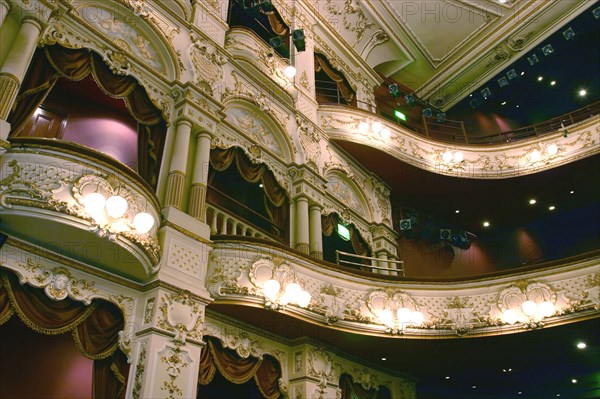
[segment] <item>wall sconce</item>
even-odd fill
[[[120,187],[115,191],[111,183],[86,176],[86,179],[81,178],[81,185],[79,189],[82,196],[82,200],[85,210],[94,220],[99,225],[103,225],[109,223],[117,230],[124,231],[132,228],[127,226],[132,226],[139,234],[144,234],[150,231],[155,223],[154,217],[146,212],[139,212],[135,214],[130,224],[126,214],[128,209],[130,208],[129,203],[125,197],[119,195]],[[96,185],[95,191],[90,192],[86,188]],[[108,198],[100,191],[112,194]],[[89,192],[84,195],[84,190]]]
[[[281,283],[275,279],[270,279],[263,283],[263,293],[266,300],[265,307],[275,310],[290,304],[294,304],[302,308],[306,308],[310,303],[311,299],[311,295],[298,284],[294,282],[286,284],[285,289],[281,292]]]
[[[392,293],[377,290],[379,291],[372,291],[367,300],[367,305],[369,309],[386,328],[386,333],[393,334],[403,334],[407,327],[417,327],[422,325],[424,321],[424,317],[423,313],[419,311],[417,306],[413,299],[409,297],[406,293],[400,291]]]
[[[459,151],[453,152],[449,150],[446,150],[442,155],[442,160],[443,162],[448,164],[453,163],[460,163],[464,161],[464,157],[463,153]]]
[[[531,328],[535,328],[543,326],[543,319],[552,316],[556,313],[556,296],[547,285],[540,283],[531,283],[524,289],[514,286],[509,287],[502,292],[498,301],[498,306],[501,312],[500,319],[505,323],[513,325],[517,323],[525,324]]]

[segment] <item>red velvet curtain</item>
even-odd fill
[[[350,85],[343,74],[332,67],[329,63],[327,59],[324,55],[318,53],[314,53],[315,72],[324,71],[327,76],[334,81],[337,85],[338,90],[340,94],[348,103],[352,103],[354,99],[355,93],[352,89]]]
[[[270,356],[266,355],[261,359],[250,356],[247,358],[241,358],[237,353],[232,350],[223,348],[219,340],[211,337],[207,337],[207,345],[204,349],[200,359],[198,385],[203,386],[210,384],[213,380],[217,371],[229,382],[235,384],[243,384],[253,379],[262,397],[269,399],[275,399],[281,396],[279,389],[279,380],[281,377],[281,369],[279,364],[275,359]]]
[[[55,45],[38,49],[35,54],[30,67],[24,80],[12,111],[8,119],[12,127],[10,136],[24,135],[20,129],[42,103],[59,78],[80,81],[91,73],[96,83],[106,94],[112,97],[123,99],[130,114],[138,122],[138,173],[151,185],[155,188],[159,169],[166,130],[166,124],[160,110],[156,108],[148,96],[144,88],[132,77],[113,74],[99,55],[86,49],[74,50]]]
[[[14,274],[0,268],[0,326],[15,313],[25,325],[42,334],[53,335],[71,332],[77,347],[84,356],[94,360],[92,393],[94,398],[102,399],[123,397],[129,370],[126,357],[118,347],[118,333],[124,329],[123,315],[117,307],[105,301],[95,300],[88,306],[82,303],[68,299],[53,302],[41,289],[26,285],[21,285]]]

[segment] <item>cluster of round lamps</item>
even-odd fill
[[[286,285],[285,288],[281,294],[281,284],[276,279],[270,279],[263,284],[263,291],[265,298],[272,302],[276,302],[283,306],[290,304],[295,304],[302,308],[306,308],[309,304],[311,300],[311,295],[298,284],[293,282]]]
[[[396,315],[398,323],[402,326],[409,324],[412,324],[418,326],[422,324],[424,320],[424,316],[422,312],[418,311],[413,311],[405,307],[401,307],[396,311]],[[390,325],[394,324],[394,320],[393,312],[389,309],[382,309],[378,314],[379,319],[386,325]]]
[[[127,200],[121,196],[117,195],[112,196],[107,199],[101,193],[95,192],[86,195],[84,199],[84,206],[87,212],[97,221],[102,219],[104,211],[111,219],[118,219],[124,216],[129,206]],[[133,225],[137,232],[144,234],[151,230],[155,222],[153,216],[146,212],[141,212],[136,214],[133,220]]]
[[[374,122],[370,124],[365,121],[361,121],[358,126],[359,133],[366,134],[370,130],[375,134],[379,134],[382,139],[386,140],[390,138],[391,134],[390,130],[384,127],[382,123],[378,121],[374,121]]]
[[[503,321],[509,324],[515,324],[520,320],[527,319],[541,320],[542,318],[552,316],[555,312],[555,305],[550,301],[543,301],[538,303],[531,300],[527,300],[521,304],[520,308],[513,308],[505,310],[502,315]]]

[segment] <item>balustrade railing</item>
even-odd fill
[[[275,241],[278,242],[272,235],[256,227],[241,219],[234,216],[229,212],[211,204],[207,204],[207,220],[210,227],[211,235],[219,235],[240,236],[251,237]]]
[[[367,269],[373,273],[400,276],[405,277],[404,270],[403,261],[388,259],[380,259],[380,258],[364,256],[336,250],[336,264],[343,266],[357,267]],[[358,260],[366,260],[371,262],[371,265],[347,260],[339,258],[341,255]],[[386,264],[389,266],[378,266],[381,264]]]

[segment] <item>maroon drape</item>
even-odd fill
[[[223,171],[228,169],[234,161],[241,176],[247,181],[251,183],[262,182],[264,191],[266,195],[265,208],[269,216],[274,223],[281,228],[284,228],[287,222],[289,208],[287,195],[284,190],[277,181],[272,171],[271,172],[265,164],[254,164],[246,155],[242,150],[236,147],[225,149],[215,148],[210,150],[210,164],[213,169],[217,171]],[[210,179],[214,178],[214,174],[211,174]]]
[[[95,399],[123,397],[129,368],[125,356],[118,348],[118,332],[124,329],[124,320],[121,311],[115,306],[105,301],[95,300],[88,306],[68,298],[61,301],[54,301],[47,297],[42,289],[20,284],[14,274],[0,268],[0,325],[16,313],[25,325],[42,334],[54,335],[71,332],[77,347],[84,356],[94,360],[92,393]]]
[[[343,74],[332,67],[325,56],[319,53],[314,53],[315,72],[324,71],[326,75],[336,83],[340,94],[348,103],[352,103],[354,99],[355,93],[352,89],[350,85]]]
[[[275,399],[280,397],[279,384],[279,380],[282,374],[280,366],[276,359],[266,355],[261,359],[251,356],[243,359],[232,350],[223,348],[219,340],[211,337],[207,337],[207,345],[203,350],[200,361],[198,385],[207,385],[211,383],[217,370],[227,381],[236,384],[242,384],[247,382],[253,378],[262,396],[267,399]]]
[[[144,88],[132,77],[113,74],[99,55],[86,49],[74,50],[55,45],[37,50],[24,80],[12,111],[8,119],[12,128],[9,136],[27,135],[21,129],[25,123],[42,103],[58,79],[63,78],[75,81],[79,81],[91,74],[98,86],[108,95],[112,97],[123,99],[130,114],[138,122],[138,173],[152,186],[156,185],[166,130],[166,124],[160,110],[157,109],[148,96]]]
[[[379,389],[372,388],[368,390],[364,389],[361,384],[354,383],[351,376],[347,374],[342,374],[339,382],[339,386],[342,391],[342,399],[384,399],[388,397],[389,391],[384,387],[379,387]]]
[[[360,233],[356,227],[352,224],[346,225],[350,232],[350,241],[354,250],[357,255],[365,256],[369,256],[370,250],[366,242],[362,237]],[[331,213],[328,215],[322,215],[321,218],[322,231],[325,236],[329,236],[335,231],[337,224],[341,222],[341,218],[335,213]]]

